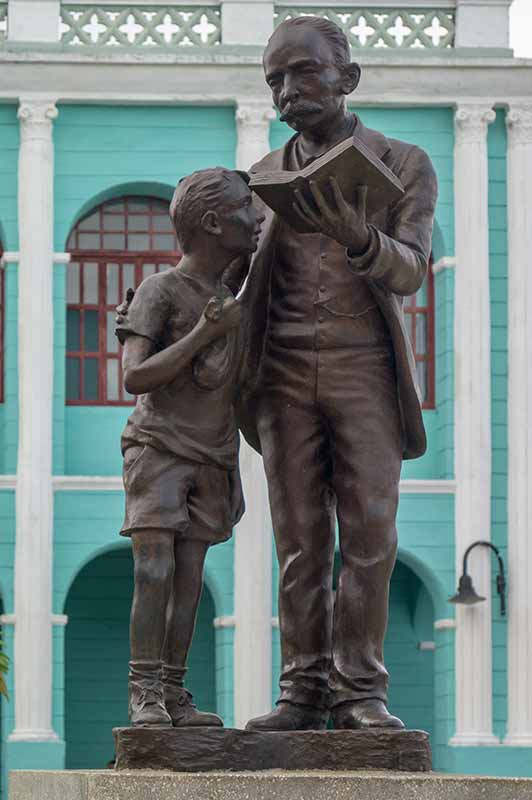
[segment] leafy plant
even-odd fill
[[[2,641],[0,638],[0,696],[4,695],[3,696],[7,699],[9,699],[6,682],[4,675],[8,672],[9,666],[9,659],[7,655],[1,651],[2,645]]]

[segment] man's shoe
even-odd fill
[[[192,695],[183,687],[177,688],[165,685],[164,690],[164,699],[166,708],[171,717],[171,721],[174,727],[223,727],[223,722],[221,718],[213,713],[198,711],[192,700]]]
[[[349,729],[356,730],[372,728],[390,728],[401,729],[405,727],[403,721],[389,713],[383,701],[374,698],[365,700],[344,702],[332,709],[332,718],[335,729]]]
[[[161,677],[161,666],[159,662],[129,662],[129,680],[128,684],[129,696],[129,717],[132,727],[143,727],[166,728],[172,726],[172,720],[165,707],[163,697],[163,687]]]
[[[279,701],[275,709],[266,715],[252,719],[247,724],[245,730],[250,731],[287,731],[310,730],[322,730],[326,728],[328,719],[328,713],[307,705],[294,704],[287,701]]]

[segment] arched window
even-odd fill
[[[168,213],[168,202],[155,198],[128,196],[107,202],[93,210],[77,223],[70,235],[67,246],[72,258],[67,270],[66,400],[67,404],[98,405],[132,405],[135,399],[127,394],[123,387],[120,346],[114,332],[116,306],[123,301],[128,288],[136,288],[148,275],[174,266],[179,258],[177,241]]]
[[[422,286],[415,295],[405,298],[404,309],[406,323],[415,355],[418,379],[422,394],[423,408],[435,408],[435,370],[434,325],[434,284],[431,259],[427,276]]]

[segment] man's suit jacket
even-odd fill
[[[406,192],[397,202],[384,208],[369,219],[372,231],[372,243],[362,257],[347,259],[347,264],[359,274],[365,276],[388,325],[395,353],[398,393],[404,436],[404,458],[417,458],[425,452],[426,442],[414,356],[405,324],[402,297],[414,294],[421,285],[425,276],[430,255],[434,211],[437,197],[437,184],[434,170],[426,153],[416,146],[388,138],[376,131],[366,128],[358,118],[355,133],[401,180]],[[265,216],[258,247],[253,259],[242,297],[245,350],[243,358],[242,384],[237,403],[237,413],[240,427],[247,441],[260,453],[260,443],[256,426],[256,402],[260,388],[260,367],[267,335],[271,277],[275,264],[276,233],[279,222],[277,215],[256,198]],[[270,153],[250,169],[250,174],[273,170],[286,169],[289,144]]]

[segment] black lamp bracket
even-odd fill
[[[479,546],[487,547],[491,549],[497,558],[499,567],[499,572],[496,579],[496,584],[497,592],[500,598],[500,610],[501,616],[505,616],[506,612],[505,596],[506,584],[503,560],[502,559],[499,549],[489,541],[479,540],[469,545],[464,554],[463,561],[463,574],[467,575],[467,560],[471,551],[476,547]]]

